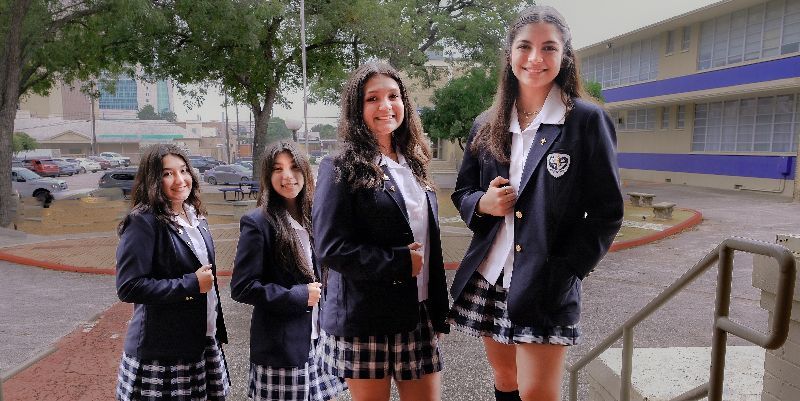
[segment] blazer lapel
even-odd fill
[[[435,191],[431,187],[426,185],[424,188],[429,209],[433,216],[436,228],[440,227],[439,226],[438,209],[438,204]]]
[[[215,251],[212,237],[208,228],[208,221],[204,218],[200,218],[198,228],[204,240],[207,250],[209,263],[215,266]]]
[[[548,151],[561,133],[564,125],[550,125],[542,124],[540,127],[528,153],[523,170],[518,195],[524,191],[533,172],[541,162],[544,156]]]
[[[384,181],[383,186],[383,190],[393,199],[405,218],[408,223],[410,217],[408,216],[404,199],[398,185],[396,183],[390,173],[388,166],[382,165],[381,167],[384,173],[383,179]]]

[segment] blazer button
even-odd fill
[[[515,248],[516,252],[521,252],[522,250],[522,248],[520,244],[516,244]]]
[[[518,219],[520,219],[524,216],[523,215],[521,211],[517,211],[516,210],[515,215]]]
[[[192,298],[194,297],[188,296],[185,298],[186,301],[190,301],[194,299]]]

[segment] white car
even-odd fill
[[[68,185],[64,180],[51,178],[44,178],[33,172],[25,168],[19,167],[12,167],[12,189],[17,191],[23,197],[34,197],[44,203],[48,198],[52,200],[52,194],[68,190]]]
[[[86,158],[77,158],[73,159],[67,159],[68,161],[73,160],[79,164],[79,169],[81,173],[87,173],[85,172],[90,171],[93,173],[98,171],[102,169],[101,165],[97,162]]]
[[[125,157],[119,154],[120,153],[110,152],[103,152],[99,155],[101,156],[110,159],[116,160],[119,162],[120,166],[124,166],[126,167],[130,165],[130,159],[129,157]]]

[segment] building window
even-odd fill
[[[670,113],[670,107],[662,107],[661,110],[661,124],[660,128],[663,129],[668,129],[669,127]]]
[[[676,129],[681,129],[685,128],[685,114],[686,106],[684,105],[679,105],[677,106],[676,115]]]
[[[620,130],[631,131],[651,131],[655,130],[657,109],[655,108],[648,108],[646,109],[630,109],[625,112],[621,112],[620,114],[625,113],[627,118],[620,122]]]
[[[116,81],[114,87],[115,91],[113,93],[104,85],[100,87],[99,109],[122,110],[138,110],[137,91],[137,85],[135,80],[122,78]]]
[[[782,95],[767,97],[751,98],[695,105],[692,151],[727,151],[750,152],[792,152],[797,148],[798,117],[797,95]]]
[[[675,40],[674,39],[674,31],[670,30],[671,31],[666,32],[666,47],[665,54],[667,55],[671,55],[674,51]]]
[[[712,19],[701,23],[697,68],[700,70],[753,60],[800,52],[800,0],[773,0],[764,4],[760,4]]]
[[[581,69],[583,78],[588,81],[600,83],[604,89],[611,87],[656,79],[658,74],[659,46],[659,38],[655,37],[619,46],[595,55],[584,57],[581,61]]]
[[[431,144],[431,151],[432,159],[438,160],[442,159],[442,139],[440,138],[430,138]]]
[[[691,38],[691,26],[685,26],[682,31],[682,35],[681,50],[684,51],[688,51],[689,49]]]

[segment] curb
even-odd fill
[[[642,245],[662,239],[698,225],[703,219],[702,215],[699,211],[682,208],[678,210],[688,211],[693,213],[692,217],[682,222],[663,231],[629,241],[616,242],[610,247],[609,252],[614,252]],[[17,264],[43,268],[50,270],[81,273],[111,275],[115,274],[115,268],[99,268],[74,266],[51,262],[37,260],[11,254],[4,252],[0,252],[0,260],[6,261]],[[444,270],[457,270],[460,262],[448,262],[444,263]],[[216,273],[219,276],[231,276],[232,272],[227,270]]]

